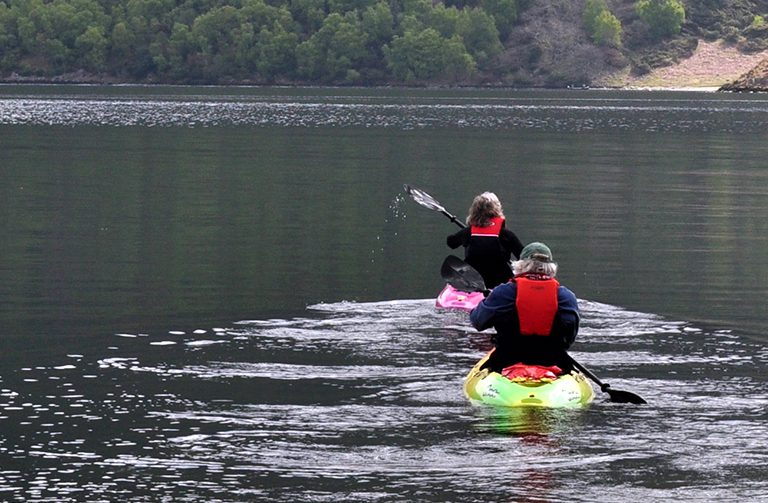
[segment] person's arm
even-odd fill
[[[501,245],[512,254],[518,260],[524,246],[521,241],[516,234],[512,231],[505,227],[501,231],[499,238]]]
[[[481,331],[491,327],[500,322],[507,321],[510,317],[514,315],[515,309],[516,285],[513,283],[505,283],[494,288],[489,295],[474,308],[470,313],[470,321],[474,328]]]
[[[465,227],[460,230],[454,234],[449,235],[446,240],[447,245],[452,249],[455,249],[461,246],[466,246],[471,235],[471,228]]]
[[[564,349],[568,349],[575,340],[579,329],[580,315],[576,295],[564,286],[560,286],[558,290],[558,321],[557,333],[563,337]]]

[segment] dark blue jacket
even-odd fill
[[[515,305],[518,286],[513,282],[507,282],[496,287],[470,314],[470,322],[479,331],[494,327],[497,333],[491,338],[496,347],[495,354],[489,365],[492,370],[498,371],[507,366],[522,363],[547,366],[556,365],[566,372],[571,370],[570,361],[565,352],[575,340],[578,332],[580,318],[576,295],[561,284],[558,289],[558,308],[550,335],[546,337],[520,334],[520,326]]]

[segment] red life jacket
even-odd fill
[[[548,276],[532,274],[534,275],[520,275],[512,279],[517,284],[516,307],[520,324],[520,334],[527,335],[549,336],[551,331],[558,307],[558,291],[559,283],[554,279]]]
[[[489,220],[489,225],[484,227],[471,226],[471,236],[494,236],[498,237],[502,228],[504,221],[504,219],[500,217],[494,217]]]
[[[505,220],[500,217],[490,218],[489,225],[483,227],[471,226],[471,235],[466,245],[465,252],[465,260],[481,274],[487,286],[491,288],[501,283],[507,282],[512,277],[512,271],[508,263],[511,253],[502,246],[500,236]]]

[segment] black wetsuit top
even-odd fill
[[[513,254],[517,260],[523,248],[523,244],[515,233],[503,226],[496,241],[499,246],[487,247],[483,250],[479,250],[471,244],[473,240],[471,227],[467,227],[447,237],[447,245],[454,250],[460,246],[465,246],[465,261],[481,274],[487,288],[492,288],[511,279],[513,274],[509,262]],[[494,239],[486,237],[479,238],[475,237],[474,240],[481,240]]]

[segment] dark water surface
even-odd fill
[[[704,93],[481,91],[4,86],[0,88],[0,317],[0,501],[287,501],[532,501],[768,501],[766,304],[768,243],[767,97]],[[559,279],[580,297],[584,321],[573,355],[615,388],[633,391],[650,401],[643,407],[598,402],[578,411],[500,411],[471,407],[460,392],[463,376],[488,347],[487,336],[470,329],[465,314],[435,310],[446,235],[456,229],[444,216],[420,207],[403,195],[403,182],[423,188],[461,218],[476,192],[493,189],[504,202],[510,227],[524,240],[550,243],[560,267]]]

